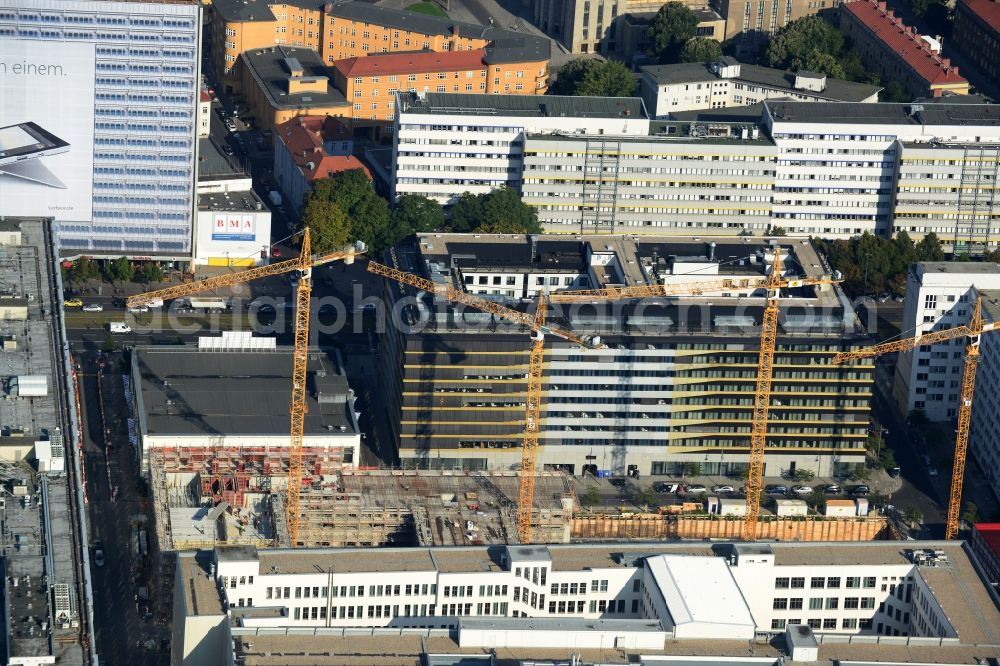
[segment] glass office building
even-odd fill
[[[196,168],[196,112],[199,81],[201,18],[200,3],[111,2],[70,0],[0,0],[0,44],[6,53],[28,54],[26,63],[44,58],[46,67],[63,52],[73,54],[93,52],[93,89],[92,136],[92,154],[87,145],[71,147],[82,170],[93,169],[86,186],[91,190],[85,206],[78,206],[71,212],[39,210],[55,219],[64,253],[140,257],[185,260],[191,258]],[[0,126],[23,122],[26,112],[5,110]],[[57,105],[74,100],[60,97],[58,86],[45,98]],[[15,180],[0,178],[0,187],[13,188]],[[0,67],[0,75],[13,75],[9,64]],[[28,94],[42,81],[41,77],[27,85]],[[47,190],[53,198],[63,194],[58,188]],[[67,68],[79,57],[71,54],[67,61]],[[58,125],[61,118],[51,117],[52,124]],[[3,79],[8,89],[13,79]],[[5,89],[3,95],[18,94]]]

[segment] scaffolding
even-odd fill
[[[309,547],[407,545],[433,546],[502,544],[516,540],[516,522],[511,498],[517,496],[520,478],[516,472],[466,472],[438,470],[344,470],[335,483],[321,483],[302,487],[299,544]],[[534,540],[541,543],[568,543],[575,499],[570,479],[562,473],[545,471],[536,475],[536,500],[532,516]],[[276,517],[277,541],[287,546],[287,529],[282,520],[281,497],[274,495],[271,513]]]

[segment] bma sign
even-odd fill
[[[227,214],[218,214],[214,216],[212,236],[212,240],[231,241],[254,241],[256,237],[255,219],[253,215],[231,213]]]

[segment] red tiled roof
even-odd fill
[[[213,98],[211,94],[207,90],[201,89],[200,92],[200,102],[211,102]]]
[[[994,31],[1000,33],[1000,3],[996,0],[961,0],[961,4],[964,4],[970,11],[981,19]]]
[[[374,54],[361,57],[354,57],[336,61],[331,65],[346,77],[355,77],[449,71],[460,71],[482,69],[485,50],[478,50],[437,52],[429,51],[402,53]]]
[[[275,134],[285,146],[307,181],[311,183],[316,179],[326,177],[333,173],[353,169],[362,169],[371,180],[370,172],[365,165],[353,156],[330,156],[324,149],[324,141],[347,139],[351,134],[344,125],[335,118],[328,116],[300,116],[275,126]]]
[[[892,11],[887,9],[885,3],[874,0],[857,0],[846,4],[844,8],[875,33],[876,37],[900,57],[916,72],[930,84],[958,84],[965,83],[966,79],[959,75],[958,66],[951,66],[950,61],[931,51],[918,33],[893,15]]]
[[[983,541],[987,546],[1000,559],[1000,523],[976,523],[973,528],[981,535]]]

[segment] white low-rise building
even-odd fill
[[[910,267],[907,274],[907,286],[903,317],[903,336],[911,336],[967,324],[980,291],[1000,289],[1000,264],[976,262],[917,262]],[[912,351],[899,354],[893,384],[893,397],[902,412],[922,411],[931,421],[947,421],[955,418],[957,414],[967,339],[960,337],[936,344],[918,347]]]
[[[724,56],[715,62],[654,65],[642,67],[641,92],[650,115],[662,119],[673,113],[697,110],[748,106],[770,99],[780,98],[801,101],[857,102],[870,103],[878,102],[879,86],[845,81],[802,70],[795,72],[741,63],[731,56]]]
[[[802,624],[823,641],[849,642],[856,636],[868,636],[868,645],[886,637],[903,637],[930,646],[992,642],[1000,638],[1000,614],[959,542],[928,542],[877,542],[748,544],[750,545],[686,543],[558,546],[501,546],[466,548],[259,550],[246,545],[180,555],[174,606],[174,664],[208,664],[227,634],[257,632],[262,636],[291,632],[310,637],[389,630],[418,635],[446,628],[460,648],[525,649],[611,649],[662,653],[683,654],[685,641],[746,642],[778,636]]]

